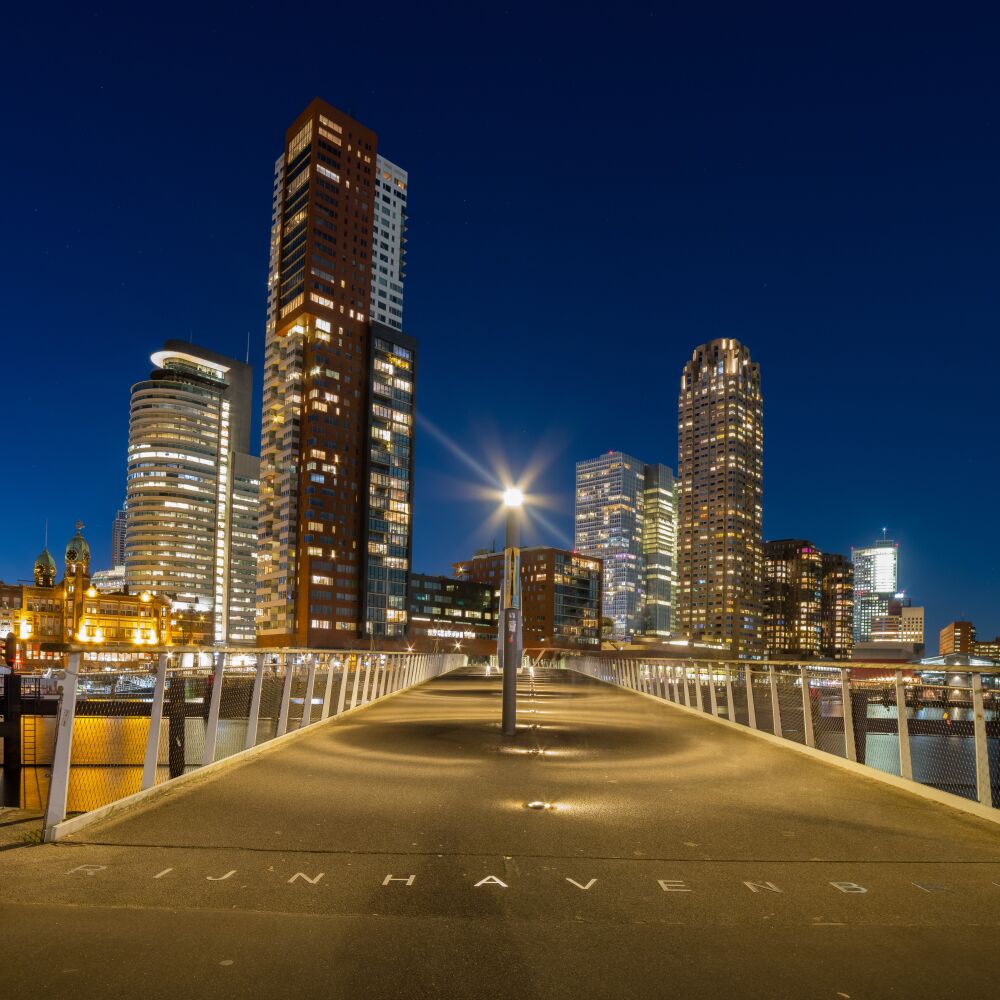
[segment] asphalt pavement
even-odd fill
[[[0,921],[7,947],[0,968],[0,995],[71,997],[504,997],[993,998],[998,987],[992,956],[1000,929],[1000,828],[644,697],[569,672],[521,676],[518,736],[500,736],[500,680],[471,671],[447,676],[315,729],[306,737],[55,844],[0,851]]]

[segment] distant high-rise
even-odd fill
[[[811,542],[797,538],[765,542],[764,547],[765,561],[763,635],[767,656],[819,657],[822,645],[822,612],[823,555]]]
[[[851,659],[853,644],[854,587],[854,572],[852,563],[842,554],[824,553],[822,559],[822,604],[821,608],[822,630],[821,656],[827,659]]]
[[[855,595],[853,637],[855,644],[872,641],[872,625],[874,620],[889,614],[889,603],[897,594],[898,574],[898,544],[892,540],[884,538],[865,548],[851,548],[851,559],[854,565],[854,591]]]
[[[413,479],[412,456],[416,344],[402,333],[407,174],[378,155],[376,134],[318,98],[290,125],[274,175],[262,422],[261,507],[257,589],[259,644],[329,648],[350,646],[367,636],[401,641],[406,631]]]
[[[763,567],[762,520],[762,402],[759,364],[752,362],[749,350],[734,339],[723,337],[696,348],[683,370],[679,398],[678,443],[678,557],[676,607],[678,628],[694,640],[724,644],[734,656],[757,655],[762,649],[761,623]]]
[[[675,581],[676,537],[677,522],[676,511],[675,482],[672,470],[664,464],[645,465],[644,474],[642,548],[644,583],[644,597],[642,631],[646,635],[669,637],[673,629],[673,596]]]
[[[247,364],[183,341],[171,340],[151,357],[155,368],[148,379],[132,386],[127,481],[126,581],[132,594],[145,590],[172,598],[176,612],[205,618],[204,638],[219,643],[253,643],[259,459],[249,454],[252,372]]]
[[[123,507],[116,512],[112,527],[112,567],[125,566],[125,548],[127,521],[127,512],[124,504]]]
[[[642,631],[645,583],[643,559],[644,463],[621,452],[612,451],[593,459],[576,464],[575,549],[584,555],[603,560],[602,616],[613,620],[612,635],[619,640]]]

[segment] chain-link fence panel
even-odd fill
[[[841,757],[846,757],[844,714],[844,705],[840,671],[836,669],[811,667],[807,667],[805,673],[814,734],[814,744],[816,748]]]
[[[777,693],[778,708],[781,725],[781,735],[790,741],[805,745],[806,739],[801,678],[798,668],[777,667],[774,672],[774,687]]]
[[[748,697],[752,696],[756,721],[756,728],[763,731],[773,733],[774,729],[772,701],[769,672],[766,667],[755,669],[747,668],[746,672],[749,682],[749,690]]]

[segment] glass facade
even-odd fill
[[[898,544],[891,540],[882,539],[865,548],[852,548],[851,556],[854,567],[854,591],[855,595],[853,637],[855,643],[872,641],[872,627],[875,619],[885,617],[889,612],[889,603],[897,594],[898,574]]]
[[[672,634],[673,620],[673,594],[675,582],[676,528],[675,480],[671,469],[663,465],[646,465],[644,471],[642,548],[644,580],[643,634],[668,637]]]

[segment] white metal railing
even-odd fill
[[[73,647],[66,654],[66,668],[57,675],[58,706],[48,779],[44,828],[47,841],[68,814],[92,810],[316,723],[411,687],[467,664],[466,655],[294,649],[200,648],[159,648],[148,668],[86,669],[86,650]]]
[[[657,697],[736,725],[744,726],[970,800],[990,809],[1000,808],[1000,667],[943,667],[940,671],[909,664],[860,663],[675,660],[622,656],[581,655],[561,658],[560,665],[616,685]]]

